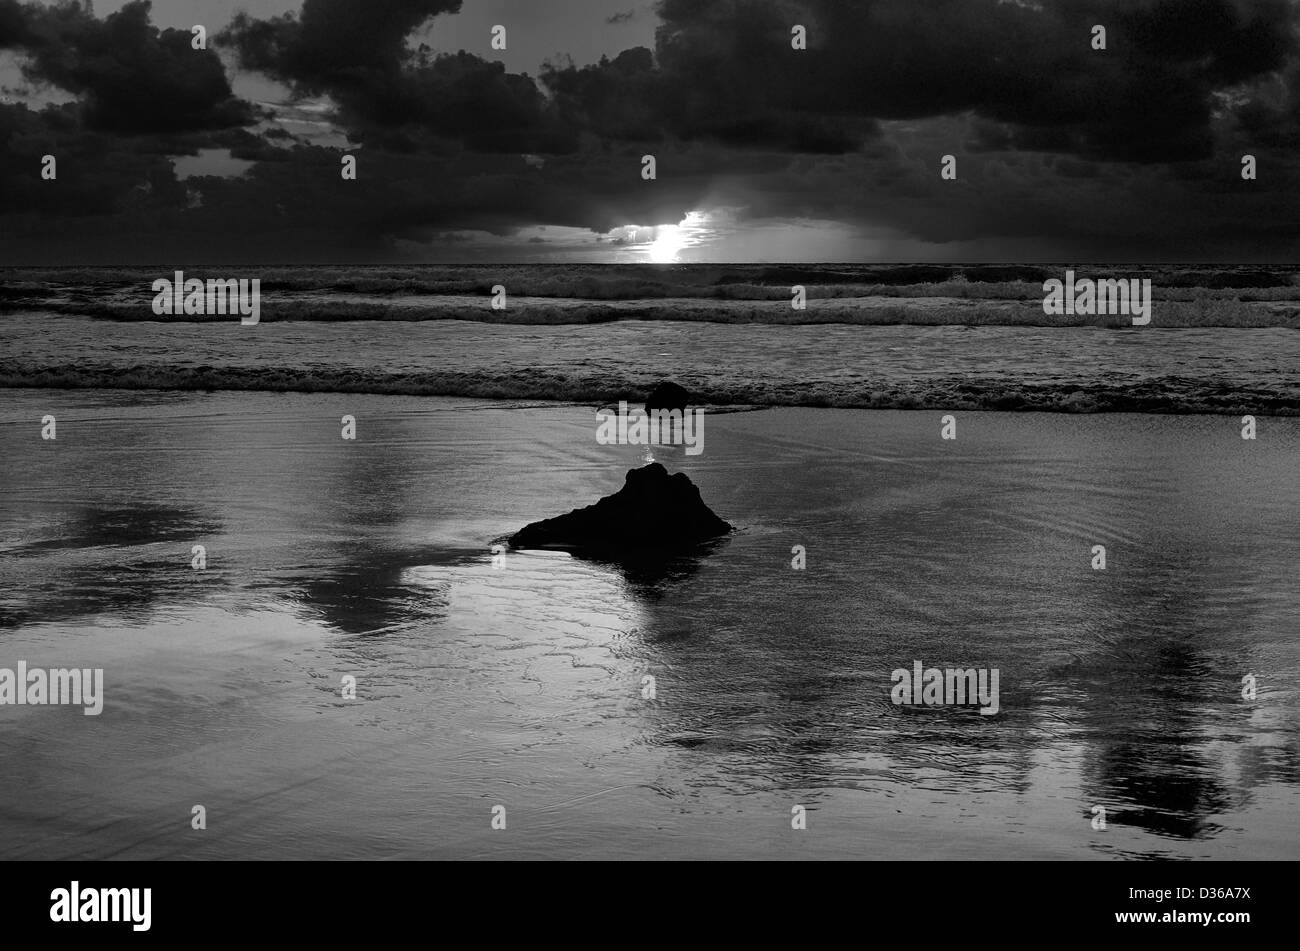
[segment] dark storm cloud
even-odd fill
[[[400,69],[406,58],[405,40],[414,30],[436,15],[459,12],[463,0],[305,0],[299,14],[287,13],[269,20],[257,20],[242,12],[236,15],[226,33],[251,68],[262,70],[311,92],[325,92],[350,81],[364,82],[370,73],[388,74]]]
[[[913,119],[969,112],[1008,125],[1013,144],[1112,159],[1147,161],[1190,160],[1210,154],[1214,92],[1270,75],[1296,54],[1295,6],[1285,0],[1088,0],[1044,0],[1034,5],[982,0],[661,0],[653,68],[632,80],[618,62],[551,72],[545,80],[568,97],[567,107],[599,128],[613,102],[632,92],[655,111],[643,121],[685,137],[706,136],[741,145],[767,145],[803,151],[850,150],[873,128],[863,120]],[[1107,50],[1097,51],[1090,44],[1094,23],[1107,27]],[[807,28],[807,51],[793,50],[790,31],[796,24]]]
[[[16,257],[35,247],[59,255],[80,232],[99,233],[104,226],[133,220],[139,228],[158,227],[161,218],[189,205],[188,189],[176,179],[171,157],[211,146],[253,119],[251,107],[234,97],[220,61],[212,51],[192,49],[190,31],[160,30],[150,24],[150,3],[134,1],[101,21],[76,2],[49,6],[0,0],[0,48],[20,53],[23,73],[30,82],[55,86],[78,96],[75,102],[34,110],[23,104],[0,104],[0,205],[5,215],[3,230],[7,256]],[[57,177],[47,180],[40,177],[45,155],[55,158]]]
[[[1267,147],[1291,150],[1300,149],[1300,62],[1294,62],[1274,80],[1256,89],[1249,100],[1235,110],[1240,135],[1246,143],[1258,143]]]
[[[99,21],[79,3],[65,2],[50,7],[0,0],[0,48],[13,48],[27,55],[22,72],[31,81],[51,84],[81,97],[84,122],[92,129],[117,132],[148,133],[223,128],[250,123],[253,118],[250,106],[234,97],[221,62],[212,50],[193,50],[191,32],[172,29],[160,30],[150,24],[150,2],[137,0]]]
[[[459,11],[462,0],[306,0],[301,12],[261,21],[239,13],[219,41],[234,48],[243,66],[282,80],[304,95],[328,94],[339,106],[339,119],[355,140],[405,151],[439,151],[461,146],[483,152],[566,152],[575,148],[574,134],[554,121],[540,88],[527,76],[508,73],[504,66],[465,52],[433,57],[428,49],[408,50],[405,39],[433,16]]]
[[[357,181],[341,181],[338,149],[306,146],[260,152],[258,163],[240,178],[196,177],[178,183],[168,159],[120,140],[92,146],[84,136],[54,143],[60,154],[58,185],[39,182],[39,153],[49,131],[38,115],[21,109],[22,133],[34,140],[19,155],[0,157],[0,200],[15,192],[26,204],[10,208],[9,226],[0,231],[0,251],[8,261],[41,260],[39,241],[53,240],[82,260],[250,261],[379,260],[392,257],[398,240],[421,241],[461,231],[482,231],[504,236],[531,222],[606,230],[633,222],[680,221],[701,196],[716,167],[716,155],[683,156],[661,188],[628,188],[628,182],[638,181],[639,153],[609,157],[585,154],[548,159],[545,175],[516,155],[397,153],[367,149],[359,151]],[[223,134],[227,146],[240,155],[239,132]],[[8,109],[0,111],[0,137],[4,134]],[[111,149],[111,162],[96,152]]]
[[[554,95],[556,108],[566,124],[604,138],[625,141],[657,141],[669,136],[685,140],[706,139],[737,148],[771,148],[810,153],[839,153],[857,150],[878,133],[877,123],[867,117],[837,116],[795,108],[776,97],[764,98],[751,89],[709,86],[710,96],[701,96],[693,81],[656,66],[654,54],[647,48],[634,48],[588,67],[543,68],[541,80]]]
[[[28,35],[27,23],[29,15],[29,7],[19,3],[18,0],[0,0],[0,49],[8,48],[22,42]]]
[[[152,140],[126,139],[107,133],[87,133],[81,129],[76,108],[71,104],[35,112],[22,105],[0,105],[0,206],[9,217],[6,238],[29,227],[54,233],[67,228],[66,219],[117,213],[126,210],[140,213],[184,201],[184,191],[175,180],[171,162]],[[41,157],[49,153],[57,159],[57,184],[40,180]],[[14,221],[14,216],[39,215],[25,223]],[[180,151],[184,146],[173,141],[171,151]]]
[[[202,183],[206,207],[213,210],[209,225],[213,230],[237,225],[250,233],[281,227],[303,228],[314,236],[349,233],[351,243],[379,247],[396,238],[418,239],[437,233],[474,230],[509,236],[524,223],[543,222],[553,225],[605,230],[638,221],[680,221],[695,204],[716,168],[716,156],[682,156],[671,177],[656,188],[628,188],[629,182],[639,182],[639,153],[610,156],[586,153],[548,159],[545,171],[529,168],[521,156],[464,153],[448,156],[419,153],[403,154],[366,150],[358,152],[359,172],[357,182],[341,183],[338,174],[338,154],[336,150],[301,147],[257,166],[246,179],[208,179]]]
[[[654,49],[633,48],[589,66],[545,66],[537,80],[470,52],[437,54],[414,41],[432,21],[459,12],[462,0],[307,0],[300,11],[262,20],[239,14],[220,38],[242,67],[269,75],[302,97],[329,97],[334,121],[360,147],[358,180],[341,180],[338,149],[310,146],[292,124],[252,127],[247,105],[235,100],[215,54],[189,49],[190,33],[149,26],[147,5],[136,3],[100,21],[72,3],[51,7],[0,0],[0,47],[20,51],[29,77],[75,92],[78,102],[37,112],[21,106],[0,109],[0,247],[11,259],[284,260],[385,260],[420,242],[480,231],[505,237],[534,224],[607,230],[680,221],[693,209],[739,208],[735,221],[833,221],[838,227],[884,229],[930,244],[1038,240],[1095,257],[1134,251],[1281,255],[1300,246],[1300,61],[1296,49],[1296,5],[1276,0],[1042,0],[1036,4],[974,0],[663,0]],[[219,147],[256,164],[241,176],[177,178],[168,156]],[[1260,157],[1260,181],[1241,182],[1238,161],[1247,150]],[[938,160],[945,152],[958,155],[959,181],[941,181]],[[58,184],[39,179],[40,156],[59,154]],[[646,151],[658,157],[658,180],[642,181],[640,159]],[[1108,27],[1108,50],[1089,47],[1094,22]],[[790,48],[792,25],[808,28],[808,50]]]
[[[1048,0],[1032,3],[978,0],[660,0],[655,49],[632,49],[590,66],[546,66],[540,75],[550,100],[531,78],[465,52],[435,57],[408,49],[407,38],[433,16],[459,11],[461,0],[306,0],[301,12],[261,21],[241,14],[223,36],[247,67],[265,72],[308,94],[328,93],[339,105],[341,121],[358,140],[412,149],[447,147],[448,140],[478,151],[569,152],[585,137],[599,141],[709,140],[733,147],[829,154],[858,151],[880,134],[879,123],[971,113],[984,121],[981,147],[1064,152],[1095,159],[1149,162],[1191,161],[1212,155],[1217,94],[1265,79],[1296,59],[1295,5],[1286,0]],[[1093,25],[1107,28],[1107,49],[1092,49]],[[792,27],[807,30],[807,50],[792,49]]]

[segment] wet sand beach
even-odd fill
[[[653,577],[557,552],[512,552],[494,569],[490,544],[525,524],[613,493],[646,449],[596,444],[593,406],[349,394],[199,393],[10,389],[0,412],[0,551],[2,663],[105,668],[105,708],[97,718],[73,708],[0,707],[0,854],[7,858],[468,857],[1295,858],[1300,754],[1296,578],[1300,563],[1300,422],[1262,417],[1256,441],[1243,440],[1235,417],[957,412],[958,439],[940,439],[940,412],[779,408],[708,416],[704,453],[654,450],[670,471],[687,471],[713,509],[740,529],[709,556]],[[1000,713],[892,704],[891,670],[923,664],[1000,669]],[[808,809],[808,832],[791,832],[791,806]],[[58,418],[58,440],[40,440],[42,415]],[[342,415],[356,415],[358,440],[340,439]],[[208,830],[189,828],[194,804],[206,806]],[[508,829],[491,829],[492,806],[506,806]],[[1240,696],[1246,674],[1259,678],[1256,701]],[[792,546],[806,546],[807,569],[791,569]],[[190,568],[194,544],[206,546],[207,569]],[[1095,544],[1107,546],[1107,569],[1090,567]],[[357,700],[340,697],[342,677],[356,677]],[[1106,807],[1107,829],[1091,828],[1095,805]],[[656,699],[642,699],[644,676],[655,677]]]

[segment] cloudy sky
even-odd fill
[[[484,261],[1296,261],[1300,243],[1300,4],[1287,0],[289,0],[0,2],[0,263],[437,262]],[[340,176],[343,155],[356,156],[357,180]],[[192,48],[193,25],[206,27],[207,49]],[[1257,179],[1242,178],[1242,156],[1255,156]],[[44,155],[56,156],[56,179],[41,178]],[[655,156],[656,179],[643,179],[643,155]],[[945,154],[955,158],[955,181],[941,176]],[[806,50],[791,45],[795,25],[806,30]],[[505,27],[505,50],[491,47],[496,25]],[[1095,26],[1105,26],[1105,50],[1094,49]]]

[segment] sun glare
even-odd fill
[[[664,264],[694,260],[714,236],[712,225],[713,217],[710,212],[694,210],[689,212],[680,222],[651,225],[628,224],[611,230],[616,261]]]
[[[678,225],[661,225],[656,227],[654,241],[648,245],[647,252],[652,263],[671,263],[676,261],[678,253],[682,250],[686,243],[686,236],[682,227]]]

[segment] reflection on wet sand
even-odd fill
[[[992,415],[968,419],[956,449],[940,445],[929,416],[818,411],[734,414],[711,424],[708,455],[689,472],[738,532],[707,550],[668,558],[524,550],[494,561],[493,542],[534,519],[611,491],[636,458],[592,443],[589,412],[566,408],[431,412],[424,401],[321,405],[318,397],[243,397],[171,421],[166,404],[112,406],[103,418],[140,413],[157,435],[128,449],[108,422],[97,447],[27,458],[4,472],[3,640],[12,657],[112,665],[98,734],[54,716],[0,721],[0,742],[41,752],[0,782],[0,829],[14,852],[93,855],[318,856],[345,842],[349,855],[606,855],[634,846],[652,855],[771,855],[764,828],[787,829],[792,801],[836,823],[832,836],[807,838],[809,854],[1015,856],[1195,856],[1295,850],[1285,822],[1300,785],[1297,712],[1295,475],[1284,421],[1248,460],[1212,440],[1216,421],[1088,420]],[[890,670],[913,663],[999,668],[1002,712],[891,704]],[[169,803],[203,797],[242,817],[236,829],[198,845],[168,837]],[[492,839],[480,819],[486,802],[509,801],[521,836]],[[343,443],[336,423],[342,411],[357,412],[361,440]],[[1091,571],[1087,551],[1099,539],[1111,547],[1111,568]],[[1260,675],[1260,701],[1241,699],[1241,676]],[[208,545],[208,569],[189,569],[190,544]],[[357,676],[357,702],[339,696],[342,675]],[[791,568],[791,545],[807,545],[807,569]],[[1090,828],[1092,806],[1107,808],[1108,830]],[[1176,448],[1200,439],[1204,458],[1185,459]],[[642,696],[644,677],[655,677],[657,697]]]
[[[6,592],[0,604],[0,628],[16,628],[30,623],[75,622],[109,618],[122,624],[147,618],[157,604],[174,600],[200,600],[223,582],[219,569],[199,574],[191,569],[191,547],[221,531],[221,521],[196,507],[176,507],[143,502],[130,507],[99,507],[82,505],[28,512],[23,529],[8,536],[0,558],[6,579]]]

